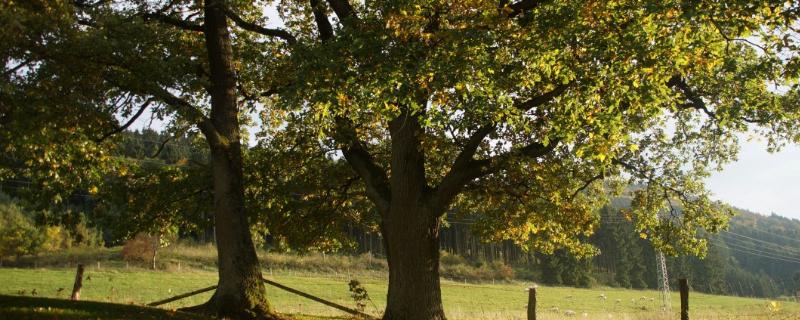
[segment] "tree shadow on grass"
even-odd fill
[[[123,319],[199,319],[200,315],[135,305],[129,305],[90,301],[75,301],[60,299],[0,295],[0,319]]]

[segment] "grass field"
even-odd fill
[[[538,287],[538,306],[541,319],[562,319],[577,318],[600,319],[676,319],[679,300],[677,293],[672,294],[673,314],[660,313],[658,292],[607,288],[583,289],[559,287]],[[215,284],[217,274],[213,271],[190,270],[166,272],[132,268],[99,268],[87,267],[82,295],[85,300],[131,304],[143,304]],[[525,319],[527,296],[525,288],[531,284],[519,282],[491,284],[465,284],[461,282],[443,281],[443,299],[449,319]],[[690,301],[692,319],[800,319],[800,304],[793,302],[780,302],[777,310],[771,309],[767,300],[719,296],[692,293]],[[0,295],[30,296],[32,290],[36,289],[37,297],[67,298],[74,279],[74,270],[65,268],[45,268],[35,269],[3,268],[0,272]],[[342,274],[299,273],[284,271],[270,273],[265,269],[265,276],[288,286],[349,306],[354,304],[349,295],[347,283],[351,277]],[[268,294],[277,311],[298,315],[334,316],[344,316],[339,311],[268,286]],[[367,312],[378,315],[385,303],[386,281],[383,276],[369,275],[359,278],[369,292],[374,304],[368,305]],[[163,306],[167,310],[200,303],[209,298],[210,292]],[[4,307],[0,296],[0,316],[8,312]],[[575,316],[565,316],[567,310],[575,311]]]

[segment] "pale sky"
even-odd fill
[[[796,219],[800,219],[800,148],[796,145],[788,145],[779,152],[775,153],[768,153],[765,141],[747,141],[742,138],[740,152],[738,161],[726,165],[723,171],[715,173],[707,181],[707,186],[714,194],[715,198],[737,207],[758,213],[768,215],[774,212],[779,215]]]

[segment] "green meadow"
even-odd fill
[[[587,289],[539,286],[537,290],[539,315],[541,319],[566,319],[577,318],[600,319],[675,319],[679,308],[679,295],[673,291],[671,298],[672,312],[662,312],[659,292],[650,290],[632,290],[613,288],[597,288]],[[185,269],[180,271],[155,271],[133,267],[104,267],[95,266],[86,268],[82,300],[131,305],[140,305],[216,284],[217,274],[212,270]],[[468,283],[444,280],[442,284],[444,305],[450,319],[525,319],[528,295],[526,289],[533,284],[524,282]],[[348,283],[351,278],[359,279],[371,297],[365,312],[378,316],[384,306],[387,283],[385,277],[375,273],[356,275],[283,270],[277,271],[264,269],[265,276],[282,284],[352,308],[355,304],[349,295]],[[793,302],[710,295],[692,292],[690,296],[690,308],[692,319],[800,319],[800,304]],[[70,268],[4,268],[0,270],[1,295],[32,297],[34,289],[36,297],[67,299],[74,280],[74,270]],[[273,287],[267,287],[270,300],[277,311],[299,317],[346,317],[343,312]],[[160,306],[167,311],[203,302],[210,296],[210,292]],[[26,307],[9,302],[9,297],[0,297],[0,315]]]

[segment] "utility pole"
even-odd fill
[[[666,260],[663,252],[659,251],[656,253],[658,276],[658,281],[659,291],[661,292],[662,304],[662,311],[670,311],[671,307],[670,292],[669,282],[669,278],[666,265]]]

